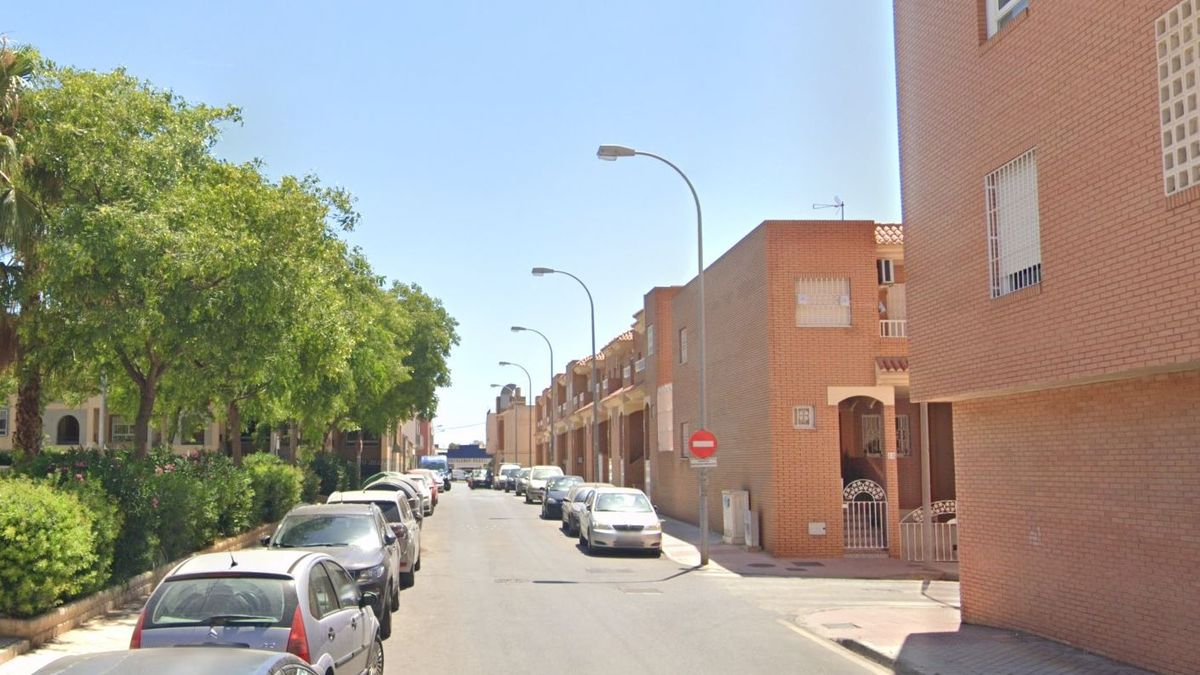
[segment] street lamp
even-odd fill
[[[689,178],[678,166],[665,158],[656,154],[618,145],[600,145],[597,151],[597,157],[602,160],[613,161],[623,157],[645,156],[658,160],[671,168],[683,179],[692,195],[695,204],[697,223],[697,250],[699,305],[699,378],[700,382],[699,403],[700,429],[707,429],[706,365],[705,296],[702,216],[701,208],[697,193]],[[707,468],[701,467],[699,478],[699,517],[701,533],[701,566],[707,565],[709,559],[707,486],[708,480]],[[681,441],[687,444],[687,438]]]
[[[535,267],[531,271],[534,276],[543,276],[549,274],[561,274],[571,277],[584,289],[589,301],[591,324],[591,345],[592,349],[591,368],[591,374],[593,394],[593,403],[592,446],[595,457],[596,467],[595,481],[600,481],[603,473],[599,444],[599,384],[597,372],[594,302],[589,289],[583,281],[571,273],[544,267]]]
[[[551,385],[550,389],[551,393],[550,400],[550,427],[549,444],[550,456],[549,463],[553,464],[556,460],[555,444],[555,390],[556,388],[554,384],[555,366],[553,355],[553,348],[546,335],[535,329],[519,326],[512,326],[511,331],[515,333],[520,332],[532,332],[542,337],[548,347],[550,355],[550,377]]]
[[[533,426],[532,409],[527,406],[527,410],[529,415],[529,466],[533,466]],[[499,366],[513,366],[521,369],[526,374],[529,385],[529,391],[532,392],[532,380],[528,370],[519,364],[505,361],[500,361]],[[519,450],[518,452],[518,462],[519,460]]]

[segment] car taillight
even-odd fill
[[[286,651],[298,657],[307,663],[311,663],[308,641],[303,616],[299,605],[295,610],[288,638]]]
[[[146,611],[144,607],[140,614],[130,641],[129,649],[140,649],[141,645],[141,638]]]

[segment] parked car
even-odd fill
[[[299,657],[289,653],[268,651],[257,649],[229,649],[209,646],[142,649],[130,651],[113,651],[74,655],[59,658],[35,672],[34,675],[109,675],[117,672],[123,675],[206,675],[212,673],[221,673],[225,675],[318,675],[317,671]],[[382,661],[379,669],[368,672],[382,674]]]
[[[442,485],[444,491],[450,491],[452,487],[452,481],[451,472],[444,470],[440,470],[439,474],[443,482]]]
[[[571,487],[584,481],[581,476],[573,475],[569,476],[559,476],[548,479],[542,501],[541,518],[546,519],[557,517],[561,518],[562,512],[562,505]]]
[[[589,482],[587,483],[579,483],[572,487],[562,502],[562,529],[569,537],[578,535],[579,512],[584,506],[587,498],[595,488],[603,486],[610,488],[612,484]]]
[[[539,465],[531,468],[527,483],[524,492],[526,503],[532,503],[535,499],[539,502],[543,500],[546,490],[546,484],[548,479],[565,475],[560,467],[551,465]]]
[[[420,540],[421,532],[419,523],[403,493],[396,491],[367,490],[361,491],[334,492],[327,500],[328,504],[347,503],[371,503],[377,506],[399,541],[400,559],[398,579],[400,589],[411,588],[415,582],[415,572],[420,570]],[[398,609],[398,605],[391,608]]]
[[[264,538],[264,544],[273,549],[288,549],[305,548],[326,553],[339,562],[351,575],[362,591],[374,594],[377,599],[374,609],[380,624],[380,636],[384,639],[390,637],[392,624],[391,613],[399,604],[400,547],[398,539],[387,524],[379,508],[373,504],[298,505],[286,514],[273,534]]]
[[[525,494],[531,472],[531,468],[523,468],[510,478],[513,483],[513,491],[516,497]]]
[[[578,516],[579,522],[577,529],[580,543],[585,545],[589,554],[594,554],[601,549],[627,549],[649,551],[656,555],[661,555],[662,536],[661,521],[647,496],[640,490],[633,488],[601,487],[594,490],[587,498]]]
[[[472,472],[468,478],[468,486],[473,489],[480,488],[491,488],[493,484],[492,470],[485,468],[480,468]]]
[[[253,550],[198,555],[179,564],[159,583],[141,612],[131,638],[130,649],[185,646],[202,644],[234,646],[290,652],[322,673],[382,673],[384,657],[380,624],[372,607],[380,600],[373,592],[362,593],[347,570],[328,554],[303,550]]]
[[[432,498],[423,482],[401,474],[397,476],[388,476],[364,485],[364,490],[375,490],[398,491],[406,495],[411,509],[420,524],[427,512],[431,513],[432,505]]]
[[[468,472],[462,469],[453,469],[451,472],[451,481],[466,481],[468,477]]]
[[[520,465],[511,463],[502,463],[498,468],[495,473],[494,489],[502,489],[507,492],[512,490],[513,486],[511,482],[511,478],[513,474],[520,470]]]
[[[420,473],[415,470],[405,475],[411,478],[421,481],[425,485],[429,492],[430,498],[430,508],[427,515],[432,515],[434,510],[438,504],[439,500],[439,485],[437,481],[426,474]]]

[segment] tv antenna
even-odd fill
[[[839,196],[835,195],[832,204],[823,204],[813,203],[812,207],[814,210],[831,208],[839,210],[840,219],[844,221],[844,203]]]

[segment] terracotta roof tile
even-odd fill
[[[908,358],[900,356],[890,356],[888,357],[876,357],[875,361],[877,370],[884,372],[908,372],[909,369]]]
[[[876,243],[881,245],[896,244],[904,244],[904,230],[903,225],[891,224],[877,224],[875,228],[875,239]]]

